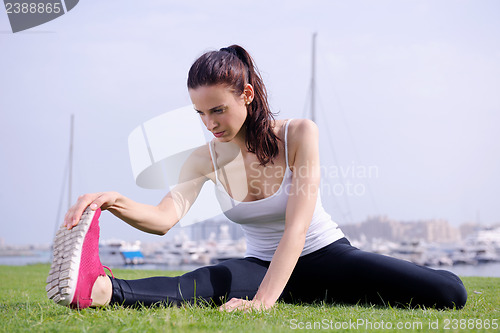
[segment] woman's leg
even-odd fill
[[[131,306],[141,304],[147,306],[156,304],[179,305],[186,302],[191,303],[202,300],[212,304],[219,305],[233,297],[252,299],[256,292],[267,270],[269,263],[255,258],[245,258],[243,259],[232,259],[213,266],[202,267],[178,277],[155,277],[133,280],[112,279],[113,293],[110,304],[116,304]]]
[[[292,275],[280,299],[288,302],[303,301],[303,302],[326,301],[353,303],[366,302],[385,305],[422,306],[445,308],[461,308],[465,305],[467,293],[460,279],[453,273],[442,270],[435,270],[390,257],[362,251],[354,247],[344,238],[322,249],[300,258]],[[192,303],[196,300],[202,300],[218,306],[231,297],[253,299],[270,263],[253,258],[229,260],[217,265],[204,267],[177,277],[157,277],[135,280],[112,279],[113,293],[110,304],[119,304],[127,306],[142,304],[148,306],[160,303],[170,305],[178,305],[185,302]]]
[[[344,238],[309,255],[301,257],[283,294],[283,299],[290,301],[296,300],[309,301],[321,300],[352,303],[365,302],[387,305],[422,306],[445,308],[461,308],[466,304],[467,294],[461,280],[453,273],[442,270],[435,270],[402,260],[378,254],[362,251],[351,246],[347,239]]]

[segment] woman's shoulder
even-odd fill
[[[284,122],[289,122],[288,127],[288,140],[292,140],[296,139],[301,141],[310,137],[313,136],[313,137],[318,135],[318,127],[315,122],[309,119],[297,118],[298,119],[289,119]]]
[[[292,119],[288,125],[287,143],[290,165],[295,165],[295,158],[298,151],[309,150],[313,148],[318,146],[318,140],[319,135],[318,131],[318,127],[312,120],[308,119]]]
[[[198,147],[193,150],[186,161],[185,166],[190,168],[192,172],[195,172],[200,175],[206,176],[213,172],[213,170],[210,151],[208,142],[207,144]]]

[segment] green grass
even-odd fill
[[[293,305],[280,303],[267,313],[223,313],[214,308],[202,306],[186,306],[179,308],[147,308],[135,309],[116,307],[89,309],[78,311],[59,306],[47,299],[45,291],[45,280],[49,269],[49,265],[33,265],[31,266],[0,266],[0,331],[5,332],[31,331],[78,332],[228,332],[268,332],[307,331],[308,324],[312,331],[324,331],[331,328],[336,331],[364,332],[369,331],[414,332],[499,332],[500,328],[483,328],[489,320],[490,326],[494,320],[500,326],[500,278],[463,277],[469,296],[466,307],[460,310],[410,309],[376,307],[359,305],[350,306],[325,304],[307,305]],[[177,275],[182,272],[147,271],[141,270],[114,270],[115,276],[128,279],[140,278],[155,275]],[[398,323],[414,327],[397,329]],[[382,324],[386,328],[392,326],[392,329],[379,329]],[[444,326],[448,323],[448,329]]]

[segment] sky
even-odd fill
[[[444,219],[457,227],[460,223],[479,221],[485,225],[499,223],[500,117],[500,1],[455,0],[259,1],[252,2],[216,1],[110,1],[82,1],[70,12],[50,22],[16,34],[11,32],[6,12],[0,9],[0,210],[0,236],[6,244],[49,244],[67,206],[67,193],[63,192],[68,156],[71,113],[75,116],[74,156],[72,200],[83,193],[113,190],[142,203],[157,204],[167,191],[140,189],[135,183],[130,164],[127,139],[132,130],[147,120],[171,110],[190,104],[186,83],[187,73],[194,60],[204,52],[238,43],[250,52],[260,70],[269,93],[271,106],[281,119],[307,117],[311,71],[312,34],[316,32],[316,121],[320,130],[321,161],[324,173],[322,186],[324,206],[340,226],[360,222],[373,215],[404,221]],[[157,242],[169,240],[184,227],[178,226],[163,238],[141,233],[104,211],[101,220],[101,237]],[[196,207],[202,213],[207,204],[200,201]]]

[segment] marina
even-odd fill
[[[100,254],[102,263],[113,268],[142,269],[175,270],[187,271],[203,266],[215,264],[227,259],[244,257],[246,247],[243,238],[233,239],[229,236],[229,228],[221,223],[217,235],[213,233],[206,239],[191,240],[185,233],[177,237],[173,241],[153,244],[142,244],[138,241],[134,242],[127,242],[119,240],[105,240],[100,243]],[[373,239],[361,241],[353,240],[352,244],[360,249],[400,258],[433,268],[449,270],[460,276],[500,277],[500,227],[481,229],[459,242],[451,244],[428,243],[423,241],[413,241],[393,242],[381,239]],[[51,252],[49,248],[29,246],[25,247],[4,247],[0,251],[0,265],[28,265],[46,263],[51,263]]]
[[[475,264],[477,265],[463,264],[447,266],[430,266],[431,268],[442,269],[451,271],[460,276],[500,277],[500,262],[492,262],[494,263]],[[4,265],[11,266],[17,266],[39,264],[46,264],[50,263],[50,252],[40,252],[35,254],[27,256],[0,256],[0,266]],[[178,264],[155,262],[150,262],[146,260],[144,264],[134,265],[114,264],[113,268],[139,269],[154,270],[161,270],[190,271],[204,265],[188,264]]]

